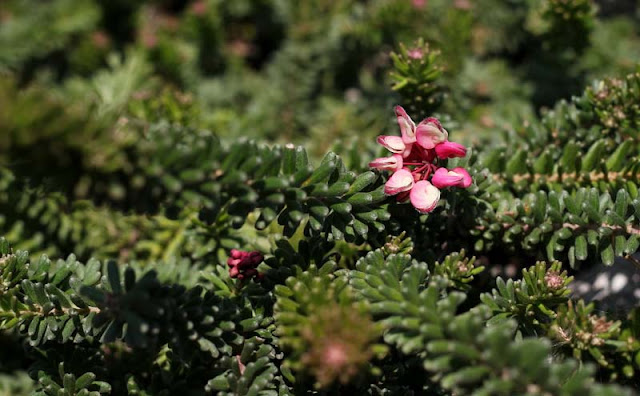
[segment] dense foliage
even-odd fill
[[[573,281],[583,273],[629,262],[640,268],[640,180],[640,4],[634,1],[550,0],[134,0],[8,0],[0,2],[0,395],[301,395],[305,394],[440,395],[632,395],[640,389],[640,304],[632,300],[609,311],[576,295]],[[410,117],[416,120],[418,141],[410,144]],[[385,157],[377,139],[396,156]]]

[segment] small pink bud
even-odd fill
[[[440,198],[440,190],[426,180],[421,180],[416,183],[411,190],[410,197],[411,204],[415,207],[416,210],[422,213],[428,213],[434,210]]]
[[[458,167],[453,169],[453,171],[463,176],[462,182],[458,185],[458,187],[463,188],[468,188],[472,183],[472,179],[467,170],[461,167]]]
[[[349,358],[348,353],[346,349],[343,344],[339,343],[332,343],[328,345],[325,351],[324,359],[326,363],[331,366],[343,366],[347,363]]]
[[[390,151],[394,153],[402,153],[405,151],[406,147],[404,143],[402,138],[397,136],[378,136],[377,141],[380,144]]]
[[[388,157],[384,157],[378,158],[373,161],[369,163],[369,167],[374,168],[381,170],[385,170],[396,171],[402,169],[403,165],[403,160],[402,156],[398,154],[393,155]]]
[[[556,271],[550,271],[545,275],[544,280],[546,285],[549,289],[554,290],[558,290],[564,287],[564,280],[562,276]]]
[[[92,33],[91,38],[95,46],[102,49],[107,47],[109,45],[110,41],[109,37],[105,32],[101,31],[95,31],[97,32]]]
[[[384,193],[388,195],[394,195],[406,191],[410,190],[414,184],[414,180],[413,176],[409,170],[405,169],[400,169],[393,174],[385,184]]]
[[[419,145],[426,149],[433,149],[438,144],[447,141],[448,137],[447,131],[442,127],[437,119],[431,117],[424,120],[418,124],[415,132],[416,134],[416,140]]]
[[[395,106],[395,112],[397,117],[397,121],[400,127],[401,131],[402,139],[405,144],[410,144],[416,142],[416,128],[415,124],[406,112],[401,106]]]
[[[435,148],[436,153],[439,158],[444,159],[458,157],[464,157],[466,154],[466,148],[460,144],[453,142],[446,141],[436,145]]]
[[[454,171],[450,171],[445,168],[438,168],[432,177],[431,182],[438,188],[442,188],[454,186],[458,186],[463,180],[463,175]]]
[[[242,363],[240,355],[236,355],[236,358],[239,370],[241,375],[243,374],[246,368],[246,366]]]
[[[147,33],[143,33],[142,36],[143,45],[148,48],[152,48],[156,46],[157,45],[158,39],[154,32],[148,32]]]
[[[407,54],[409,58],[415,59],[417,60],[422,59],[423,55],[424,55],[422,50],[418,48],[414,48],[407,51]]]
[[[260,275],[256,268],[263,260],[264,258],[261,253],[254,251],[255,252],[240,251],[235,249],[231,249],[230,256],[227,261],[229,268],[229,274],[231,278],[245,279]]]
[[[206,1],[202,0],[198,0],[191,4],[191,9],[194,14],[198,16],[200,16],[204,15],[207,11],[207,6]]]
[[[246,252],[235,249],[231,249],[230,253],[232,258],[237,259],[244,257],[246,254]]]
[[[412,0],[412,4],[414,8],[419,9],[421,9],[425,7],[427,3],[427,1],[425,0]]]
[[[454,4],[454,8],[456,8],[462,10],[468,10],[472,8],[472,5],[470,1],[468,0],[455,0]]]

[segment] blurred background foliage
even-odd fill
[[[440,112],[452,118],[468,139],[479,139],[479,131],[487,131],[489,141],[497,136],[492,132],[552,105],[559,99],[580,93],[589,81],[609,75],[622,75],[633,71],[640,55],[637,3],[631,0],[608,1],[520,0],[495,1],[435,0],[301,1],[272,0],[130,1],[68,0],[47,1],[5,0],[0,8],[0,68],[3,78],[2,96],[11,95],[11,89],[45,89],[47,95],[33,94],[33,101],[63,97],[65,108],[78,108],[81,115],[139,118],[147,121],[162,118],[188,122],[191,127],[212,129],[221,136],[242,136],[308,144],[318,156],[338,141],[367,140],[391,126],[392,119],[380,111],[400,101],[398,96],[389,95],[391,51],[398,51],[401,43],[411,49],[419,38],[428,42],[428,54],[438,54],[433,60],[443,75],[438,80],[442,94]],[[3,122],[18,128],[20,119],[3,101]],[[105,133],[87,133],[86,139],[101,138]],[[3,139],[2,148],[19,143]],[[21,144],[38,136],[25,136]]]

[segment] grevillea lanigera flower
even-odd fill
[[[231,278],[245,279],[249,279],[255,276],[260,276],[257,270],[257,266],[262,262],[264,258],[260,253],[255,251],[251,252],[243,251],[232,249],[230,256],[227,261],[229,268],[229,273]]]
[[[393,172],[386,183],[384,190],[386,195],[397,195],[397,200],[403,202],[409,199],[412,205],[421,213],[427,213],[434,210],[440,198],[440,190],[449,187],[466,188],[470,186],[472,182],[471,176],[464,168],[460,167],[450,170],[440,166],[440,162],[449,158],[462,157],[466,156],[466,148],[460,144],[448,141],[448,134],[437,119],[432,117],[427,118],[416,125],[401,106],[396,106],[395,111],[402,136],[378,136],[377,141],[393,154],[388,157],[377,158],[369,164],[370,167]]]

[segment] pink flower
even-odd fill
[[[206,1],[202,0],[197,0],[191,4],[191,9],[194,14],[200,16],[204,15],[207,11],[207,6]]]
[[[440,198],[440,190],[426,180],[422,180],[417,182],[416,182],[410,193],[410,200],[412,204],[416,209],[418,211],[422,213],[428,213],[434,210]]]
[[[414,156],[415,158],[417,145],[411,144],[407,144],[404,151],[402,154],[403,159],[404,158],[407,158],[413,156]]]
[[[456,8],[462,10],[467,10],[471,9],[472,5],[469,0],[455,0],[454,4],[454,8]]]
[[[233,249],[232,248],[230,256],[227,261],[229,267],[229,273],[231,278],[245,279],[249,279],[255,276],[260,276],[256,268],[263,261],[264,257],[257,251],[250,252]]]
[[[380,144],[388,150],[393,153],[402,153],[405,151],[406,147],[404,143],[402,138],[397,136],[388,136],[382,135],[384,136],[378,136],[377,141]]]
[[[421,9],[425,7],[427,3],[427,0],[412,0],[412,4],[414,8],[419,9]]]
[[[407,51],[407,54],[410,58],[418,60],[423,58],[422,57],[424,56],[423,51],[419,48],[415,48]]]
[[[410,201],[413,206],[421,213],[429,213],[436,207],[440,197],[440,188],[451,187],[467,188],[471,185],[472,180],[468,172],[463,168],[459,167],[450,171],[442,167],[439,162],[446,159],[456,157],[465,157],[467,148],[459,144],[448,141],[448,134],[437,119],[430,117],[419,123],[417,127],[402,107],[396,106],[395,111],[402,136],[381,136],[377,138],[378,142],[390,151],[393,155],[376,159],[369,163],[370,167],[382,170],[388,170],[394,172],[385,184],[384,191],[385,195],[395,195],[398,202]]]
[[[406,144],[410,144],[416,142],[416,128],[415,124],[406,112],[401,106],[395,106],[395,112],[397,117],[397,121],[400,127],[403,142]]]
[[[471,183],[471,178],[467,171],[463,168],[458,167],[451,171],[444,168],[437,169],[433,176],[431,181],[435,187],[439,188],[452,187],[452,186],[464,188],[468,187]]]
[[[97,48],[103,49],[107,47],[109,45],[110,41],[109,36],[103,31],[96,31],[92,33],[91,37],[92,41]]]
[[[396,171],[402,169],[403,165],[403,158],[400,154],[395,154],[388,157],[384,157],[378,158],[373,161],[369,163],[369,167],[374,168],[381,170],[387,170]]]
[[[467,170],[461,167],[458,167],[453,169],[453,171],[459,174],[462,174],[463,176],[462,182],[458,185],[458,187],[463,188],[468,188],[472,183],[472,179],[470,175]]]
[[[409,170],[405,169],[400,169],[393,174],[388,180],[385,185],[384,193],[388,195],[394,195],[402,192],[411,190],[414,184],[414,176]]]
[[[433,149],[438,144],[447,141],[448,137],[447,131],[442,127],[437,119],[430,117],[419,123],[415,131],[416,140],[419,145],[426,149]]]
[[[434,147],[438,158],[444,159],[458,157],[464,157],[466,154],[466,148],[460,144],[453,142],[446,141],[438,144]]]

